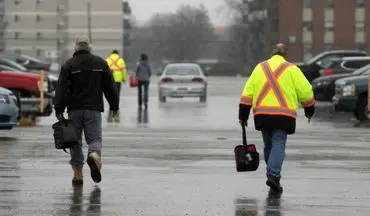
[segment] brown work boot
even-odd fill
[[[72,168],[74,172],[74,176],[72,180],[72,185],[76,186],[81,185],[83,185],[83,165],[72,165]]]
[[[91,176],[94,182],[98,183],[100,182],[102,177],[101,178],[101,173],[100,171],[102,166],[101,159],[98,153],[94,152],[90,153],[87,159],[87,162],[90,168],[91,172]]]

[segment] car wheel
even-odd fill
[[[207,93],[205,92],[200,98],[200,102],[205,103],[207,100]]]
[[[161,103],[165,103],[166,101],[166,97],[161,95],[159,95],[159,100]]]
[[[367,94],[360,97],[359,98],[357,102],[355,112],[355,116],[358,120],[363,121],[369,120],[368,116],[367,115],[368,110],[367,107],[367,102],[368,104],[367,98]]]

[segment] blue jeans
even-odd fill
[[[143,102],[146,107],[148,103],[148,93],[149,81],[139,81],[138,86],[138,105],[141,106]],[[144,93],[144,95],[142,94]],[[144,92],[143,91],[144,89]]]
[[[102,120],[100,111],[84,110],[73,110],[69,112],[69,117],[74,123],[77,129],[78,136],[80,140],[80,144],[74,148],[71,148],[70,151],[71,158],[70,163],[72,165],[84,165],[84,155],[82,149],[82,132],[84,132],[86,142],[88,145],[88,153],[96,152],[101,156],[102,140]]]
[[[262,135],[264,144],[264,157],[267,167],[267,175],[270,176],[275,176],[279,178],[282,176],[280,175],[285,156],[285,150],[287,138],[287,132],[283,130],[273,130],[271,131],[262,131]]]

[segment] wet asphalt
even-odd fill
[[[97,185],[91,180],[88,167],[84,170],[84,187],[73,188],[71,184],[72,170],[68,164],[69,154],[54,149],[51,126],[55,120],[54,116],[40,119],[38,126],[31,128],[16,128],[10,131],[0,131],[0,215],[95,215],[143,215],[147,216],[178,215],[266,216],[351,215],[369,215],[370,211],[370,134],[366,128],[352,128],[350,120],[352,114],[332,113],[328,104],[319,104],[316,116],[309,125],[301,109],[297,125],[297,134],[288,137],[286,161],[284,165],[282,183],[284,191],[281,197],[269,196],[265,181],[265,164],[261,159],[260,168],[256,172],[244,173],[236,173],[233,152],[234,146],[241,144],[241,130],[237,122],[238,101],[245,78],[210,78],[207,104],[200,104],[197,99],[171,99],[165,104],[158,104],[156,81],[152,82],[150,89],[150,104],[148,113],[138,112],[135,94],[137,89],[130,89],[127,85],[123,88],[121,100],[121,123],[103,123],[103,181]],[[262,139],[259,132],[254,131],[252,121],[247,131],[248,142],[257,144],[262,159]]]

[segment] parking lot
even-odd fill
[[[239,97],[246,78],[233,77],[221,78],[209,77],[208,100],[206,104],[199,103],[197,99],[170,99],[164,104],[158,104],[156,79],[151,83],[148,113],[137,112],[136,89],[130,89],[127,85],[123,88],[121,98],[121,123],[103,123],[103,181],[97,185],[90,179],[88,167],[84,171],[85,181],[83,189],[73,189],[71,183],[72,171],[68,163],[69,155],[54,148],[51,125],[56,121],[54,116],[40,119],[36,127],[28,128],[15,128],[10,131],[0,131],[0,215],[143,215],[147,216],[178,215],[229,215],[242,216],[273,215],[295,216],[300,215],[367,215],[370,210],[370,189],[368,185],[370,178],[370,135],[367,128],[354,128],[350,122],[351,114],[332,113],[330,105],[318,104],[317,112],[310,125],[300,109],[297,125],[297,133],[288,138],[286,163],[284,165],[282,183],[284,187],[284,192],[281,198],[268,198],[268,190],[265,184],[265,165],[263,160],[257,172],[249,173],[236,173],[233,152],[234,146],[241,144],[241,130],[238,125],[237,117]],[[255,131],[251,120],[248,130],[248,142],[257,144],[262,155],[262,141],[260,133]]]

